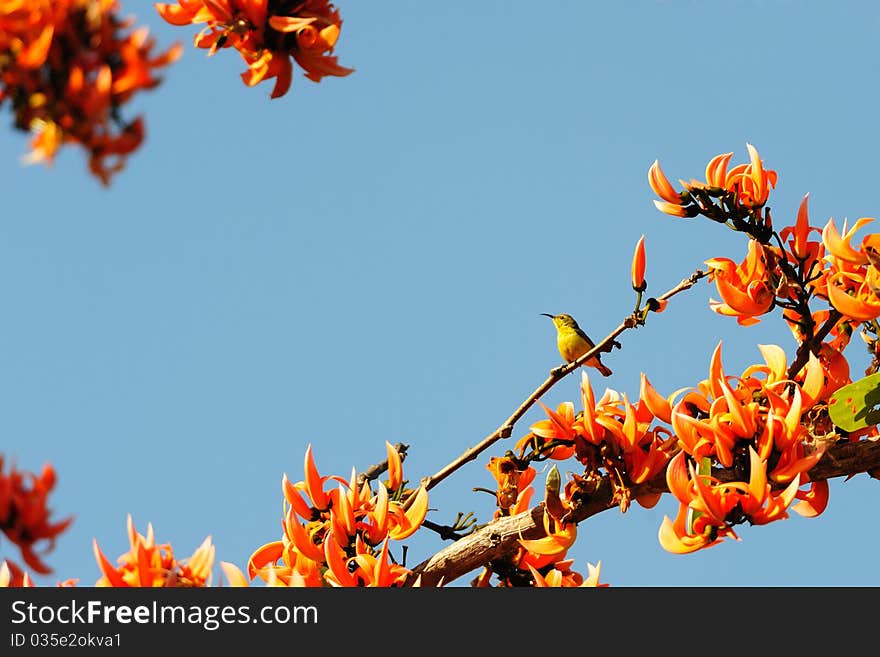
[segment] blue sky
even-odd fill
[[[476,3],[337,2],[345,21],[336,54],[355,74],[315,84],[298,75],[288,96],[269,101],[270,83],[247,89],[237,77],[245,65],[229,50],[209,59],[190,44],[196,30],[165,25],[148,3],[125,1],[122,7],[152,29],[161,46],[180,40],[187,50],[159,88],[135,99],[147,122],[148,140],[107,190],[89,176],[79,151],[62,152],[52,169],[20,164],[27,137],[8,128],[0,132],[5,200],[0,237],[0,436],[0,453],[34,471],[50,460],[59,472],[54,511],[76,519],[47,560],[56,570],[40,584],[74,576],[88,586],[100,577],[90,546],[95,537],[111,560],[126,549],[126,514],[185,557],[211,534],[220,559],[244,566],[253,549],[280,536],[281,476],[299,480],[308,443],[323,474],[348,474],[383,459],[385,440],[410,444],[403,472],[413,481],[435,472],[494,430],[559,362],[552,325],[538,313],[569,312],[598,340],[633,309],[628,267],[636,240],[646,235],[649,294],[660,294],[714,256],[744,257],[745,239],[705,220],[676,220],[655,211],[645,174],[656,157],[671,179],[701,177],[708,158],[729,150],[745,162],[747,141],[781,177],[770,202],[777,225],[790,224],[807,191],[813,224],[880,214],[876,174],[876,70],[880,12],[871,2],[799,3],[794,1],[553,3],[551,14],[535,3],[490,1]],[[880,500],[878,484],[862,475],[832,484],[829,508],[822,516],[741,529],[740,538],[687,557],[665,553],[656,539],[662,518],[677,511],[671,497],[649,510],[609,511],[585,522],[572,552],[577,571],[601,560],[603,580],[613,586],[748,585],[879,585],[880,569],[868,548],[880,538],[872,513]],[[777,343],[793,354],[791,332],[774,316],[746,330],[707,309],[715,287],[702,283],[640,329],[622,335],[623,348],[604,358],[615,374],[604,383],[635,398],[642,371],[663,394],[706,378],[711,351],[723,340],[725,369],[737,373],[760,358],[756,344]],[[513,445],[509,440],[463,468],[431,492],[432,521],[449,523],[459,510],[490,518],[493,499],[471,488],[493,484],[484,463]],[[440,548],[440,540],[425,531],[407,542],[411,566]],[[543,398],[548,405],[578,398],[578,378],[568,377]],[[868,364],[857,339],[848,352],[856,375]],[[543,415],[535,408],[514,429],[514,440]]]

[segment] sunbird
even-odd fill
[[[547,313],[540,314],[551,318],[557,331],[557,346],[560,354],[567,363],[571,363],[595,346],[593,342],[579,326],[573,317],[567,314],[552,315]],[[601,363],[600,359],[597,355],[585,361],[584,365],[596,367],[603,376],[609,376],[613,373],[608,367]]]

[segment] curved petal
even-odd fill
[[[275,564],[284,555],[284,545],[282,541],[275,541],[265,544],[254,551],[249,559],[247,568],[250,579],[256,577],[259,572],[267,566]]]
[[[668,179],[663,172],[658,160],[655,160],[649,169],[648,176],[649,185],[654,192],[669,205],[680,207],[681,199],[679,193],[675,191]],[[659,205],[658,208],[665,212]],[[655,200],[655,204],[659,203]]]
[[[309,444],[306,451],[304,467],[305,475],[305,484],[307,493],[313,504],[317,508],[323,510],[327,508],[328,504],[328,499],[323,489],[324,481],[319,474],[315,465],[312,452],[312,445]]]
[[[793,511],[804,517],[815,517],[823,513],[827,505],[829,497],[829,486],[827,480],[812,482],[808,491],[798,491],[796,497],[801,500],[791,507]]]
[[[403,480],[402,465],[402,461],[398,452],[388,441],[385,442],[387,455],[388,471],[388,485],[391,490],[395,491],[399,489]]]
[[[389,530],[389,538],[396,540],[401,540],[408,537],[419,529],[426,516],[428,508],[428,492],[424,485],[421,485],[417,491],[415,499],[408,509],[402,514],[395,514],[396,525]]]
[[[640,404],[644,404],[647,409],[658,419],[667,424],[671,423],[671,413],[672,409],[669,400],[662,397],[651,384],[646,375],[642,372],[640,384]]]
[[[839,272],[829,278],[827,286],[828,299],[832,306],[847,317],[859,321],[869,321],[880,317],[880,300],[872,292],[870,297],[858,298],[849,294],[835,283],[839,280],[844,280],[844,274]]]
[[[850,243],[851,236],[864,225],[874,220],[867,218],[860,218],[851,230],[847,231],[845,221],[844,226],[845,235],[841,236],[836,227],[833,218],[830,218],[828,222],[822,230],[822,240],[828,252],[835,257],[841,260],[855,264],[863,264],[867,262],[867,256],[863,253],[854,249]]]
[[[231,587],[245,587],[249,586],[249,581],[247,578],[239,568],[230,562],[220,561],[220,566]]]

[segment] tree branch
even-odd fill
[[[414,568],[411,581],[420,576],[422,586],[435,586],[440,582],[447,584],[493,560],[513,554],[518,548],[518,539],[535,539],[545,536],[542,519],[544,507],[542,503],[531,509],[517,515],[498,519],[438,552]],[[864,441],[836,444],[828,448],[822,458],[809,472],[811,480],[817,481],[852,475],[880,468],[880,441]],[[613,500],[613,489],[611,480],[606,476],[592,495],[576,509],[571,520],[578,522],[611,508],[619,508]],[[668,492],[664,472],[648,482],[631,487],[633,499],[643,494]],[[734,481],[732,470],[717,469],[712,474],[722,481]]]

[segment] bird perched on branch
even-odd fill
[[[567,363],[571,363],[588,351],[594,348],[594,343],[578,325],[574,318],[567,314],[561,314],[553,315],[545,313],[540,314],[551,318],[557,331],[557,344],[560,355]],[[610,376],[613,372],[601,362],[597,354],[582,365],[596,367],[603,376]]]

